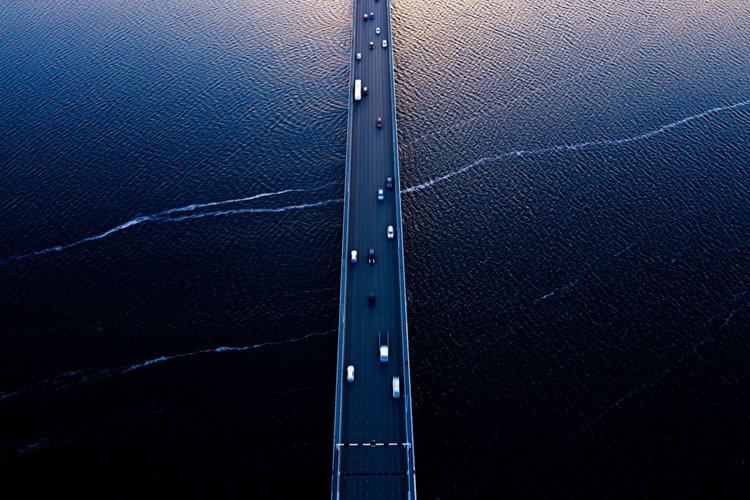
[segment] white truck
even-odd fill
[[[361,99],[361,82],[360,78],[355,80],[354,91],[354,101],[360,101]]]

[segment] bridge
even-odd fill
[[[344,207],[338,349],[331,499],[370,498],[416,498],[405,286],[392,46],[389,0],[354,0]],[[382,361],[379,346],[384,335],[387,331],[388,359]],[[357,260],[353,263],[352,251],[357,251]],[[347,375],[352,370],[353,382]]]

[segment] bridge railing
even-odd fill
[[[406,297],[402,213],[401,209],[400,176],[398,149],[397,125],[393,52],[391,2],[386,0],[386,7],[388,19],[388,34],[390,73],[390,90],[392,98],[391,116],[393,125],[394,175],[396,199],[397,237],[399,284],[402,328],[402,341],[404,360],[404,394],[406,435],[407,449],[407,474],[409,485],[409,498],[416,499],[416,490],[412,409],[412,400],[410,374],[408,336],[408,327]]]
[[[341,427],[341,395],[343,380],[345,316],[346,298],[348,234],[350,202],[351,156],[351,146],[353,105],[352,96],[354,81],[354,72],[350,71],[349,84],[347,94],[348,107],[347,128],[347,145],[345,167],[345,188],[344,195],[341,269],[339,323],[338,340],[334,429],[333,443],[332,482],[331,490],[333,499],[338,498],[340,483],[340,470],[339,472],[341,450],[339,446]],[[355,62],[355,45],[357,24],[356,1],[352,3],[352,38],[350,58],[350,66],[353,70]]]

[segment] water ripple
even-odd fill
[[[750,308],[750,301],[732,309],[727,315],[722,323],[713,333],[706,336],[689,346],[688,350],[678,359],[654,377],[640,384],[629,391],[612,403],[587,423],[568,435],[566,439],[571,439],[579,436],[585,433],[592,427],[600,422],[616,409],[624,403],[640,393],[656,386],[668,375],[680,366],[693,354],[698,355],[698,349],[708,343],[716,340],[714,336],[726,327],[737,313],[744,311]],[[709,324],[714,321],[709,320]]]
[[[283,195],[289,193],[312,192],[332,186],[328,184],[310,189],[286,189],[274,192],[267,192],[241,198],[212,202],[192,204],[155,213],[136,217],[97,235],[86,237],[72,243],[62,244],[23,254],[14,255],[0,260],[0,266],[14,260],[20,260],[53,252],[60,252],[90,242],[102,239],[128,228],[147,222],[178,222],[186,220],[211,216],[218,216],[243,213],[275,213],[326,205],[343,201],[341,200],[327,200],[315,203],[299,204],[273,208],[252,208],[205,212],[177,217],[170,217],[171,214],[194,211],[199,209],[246,202],[263,198]]]
[[[691,116],[663,125],[656,129],[638,135],[617,139],[609,139],[583,142],[574,144],[554,146],[543,148],[513,151],[494,156],[482,158],[464,167],[427,181],[421,184],[401,190],[405,194],[420,191],[456,176],[483,164],[513,157],[542,155],[557,152],[575,151],[583,149],[601,146],[617,146],[649,139],[691,122],[719,113],[750,106],[750,99],[740,102],[725,106],[715,107]]]
[[[0,266],[12,260],[20,260],[53,252],[58,252],[72,248],[85,243],[101,239],[133,226],[148,222],[179,222],[192,219],[249,213],[276,213],[328,205],[343,202],[343,199],[330,199],[322,201],[272,208],[256,208],[234,209],[199,213],[175,217],[167,217],[175,213],[188,212],[203,208],[213,207],[250,201],[266,197],[277,196],[293,192],[309,192],[319,190],[329,186],[330,184],[310,189],[290,189],[253,195],[248,197],[212,202],[192,204],[148,215],[139,216],[97,235],[87,237],[71,243],[54,246],[24,254],[14,255],[0,260]],[[591,141],[568,145],[560,145],[544,148],[513,151],[490,157],[482,158],[462,168],[420,184],[401,190],[402,195],[417,192],[454,177],[485,163],[517,156],[546,154],[556,152],[572,151],[599,146],[615,146],[649,139],[690,122],[716,114],[744,107],[750,105],[750,99],[733,104],[709,109],[702,112],[664,125],[648,132],[626,138]]]
[[[31,384],[15,391],[0,393],[0,400],[3,400],[42,390],[57,392],[82,385],[88,385],[100,380],[107,379],[117,375],[123,375],[142,368],[178,359],[192,357],[205,354],[246,351],[271,346],[282,345],[300,342],[314,337],[327,336],[337,330],[327,330],[329,331],[309,333],[303,336],[281,341],[270,341],[244,346],[224,346],[185,353],[161,356],[128,366],[112,369],[106,369],[95,371],[93,369],[69,371],[54,376]]]

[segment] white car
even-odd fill
[[[352,250],[351,253],[351,262],[352,264],[356,264],[357,262],[357,252],[356,250]]]
[[[393,226],[388,226],[387,229],[387,238],[389,239],[393,239],[394,237],[394,230]]]
[[[347,368],[347,382],[352,383],[354,382],[355,375],[354,372],[354,366],[350,364]]]
[[[396,399],[400,397],[400,380],[398,376],[394,376],[392,379],[392,388],[393,398]]]
[[[382,46],[383,48],[387,48],[388,44],[387,40],[384,39],[382,42]]]
[[[358,52],[356,55],[356,59],[359,60],[363,59],[362,58],[362,56],[361,52]]]
[[[381,32],[380,27],[377,27],[375,32],[379,35]]]
[[[383,189],[378,189],[377,197],[378,201],[381,201],[381,203],[384,199],[384,194]]]

